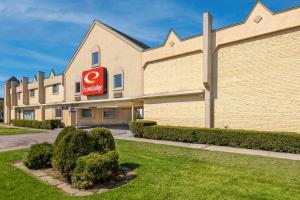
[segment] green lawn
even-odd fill
[[[26,153],[25,150],[2,153],[0,153],[0,195],[1,199],[51,199],[55,200],[60,199],[119,199],[123,200],[132,199],[168,199],[172,200],[177,199],[285,199],[300,199],[300,162],[286,160],[226,153],[214,152],[181,148],[168,146],[117,140],[117,149],[120,155],[120,161],[124,164],[134,166],[138,176],[127,184],[119,188],[99,195],[87,197],[71,197],[66,195],[52,187],[40,182],[34,178],[15,168],[10,163],[22,159]]]
[[[1,126],[0,127],[0,136],[3,135],[11,135],[24,134],[37,133],[41,133],[45,131],[42,130],[31,130],[27,129],[13,128],[9,128]]]

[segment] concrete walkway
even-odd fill
[[[260,150],[256,150],[239,148],[222,146],[218,146],[201,144],[188,143],[180,142],[169,141],[140,138],[135,138],[129,131],[125,134],[115,136],[115,139],[129,140],[131,141],[144,142],[156,144],[160,144],[173,146],[189,148],[194,149],[199,149],[211,151],[215,151],[233,153],[249,155],[253,155],[260,156],[276,158],[294,160],[300,160],[300,154],[283,153],[277,152],[266,151]]]
[[[32,145],[38,143],[46,142],[51,143],[53,143],[61,129],[57,129],[53,130],[41,130],[46,132],[44,133],[24,134],[14,135],[0,136],[0,152],[6,151],[17,150],[21,149],[28,148]],[[111,131],[113,135],[114,136],[122,134],[126,134],[127,130],[117,129],[111,129]],[[14,128],[19,128],[9,125],[0,125],[2,126]],[[33,129],[27,128],[26,129],[34,130],[38,130],[40,129]]]

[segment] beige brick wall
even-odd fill
[[[62,122],[63,124],[64,122],[65,126],[74,126],[76,125],[76,121],[75,121],[76,119],[75,112],[69,112],[69,110],[63,110],[62,117],[63,115]]]
[[[48,103],[63,102],[64,100],[64,88],[60,83],[59,88],[59,93],[57,94],[53,94],[52,87],[53,87],[52,85],[45,87],[45,95],[46,95],[45,99],[46,103]]]
[[[145,68],[144,73],[144,94],[151,94],[168,92],[183,91],[203,89],[203,84],[202,86],[203,78],[202,53],[198,52],[199,53],[192,53],[187,55],[179,56],[156,62],[148,64]]]
[[[300,28],[257,38],[224,46],[218,50],[217,98],[215,102],[215,123],[216,127],[224,127],[248,129],[267,130],[273,130],[300,131]]]
[[[42,109],[40,108],[35,108],[35,120],[42,121]]]
[[[176,125],[181,126],[200,127],[204,127],[205,123],[205,111],[204,98],[199,95],[194,95],[192,96],[182,96],[162,98],[149,99],[145,100],[144,105],[144,118],[146,119],[153,120],[157,121],[159,125]]]
[[[141,66],[142,53],[130,46],[130,45],[96,24],[92,29],[89,35],[75,57],[67,71],[65,73],[65,91],[66,95],[65,97],[67,102],[71,102],[75,101],[75,83],[81,80],[82,72],[83,71],[92,69],[92,65],[91,60],[93,51],[96,47],[100,49],[100,65],[107,68],[108,83],[108,93],[104,95],[85,96],[81,95],[81,101],[105,99],[114,99],[114,75],[123,71],[123,81],[124,87],[122,91],[124,97],[128,97],[141,96],[143,93],[143,70]]]
[[[131,108],[116,108],[114,111],[114,117],[110,119],[108,119],[102,118],[102,109],[98,108],[94,108],[93,111],[93,118],[85,118],[81,117],[81,110],[79,109],[77,113],[77,125],[92,125],[111,124],[127,124],[131,119]]]
[[[39,98],[38,95],[39,97],[38,90],[39,89],[35,89],[35,96],[33,97],[29,96],[29,105],[35,105],[39,104],[38,99]]]

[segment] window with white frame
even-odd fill
[[[120,74],[115,74],[114,77],[114,89],[122,89],[123,87],[123,76],[120,72]]]
[[[56,84],[52,86],[52,93],[55,94],[59,94],[59,85],[61,84]]]
[[[100,56],[99,51],[95,51],[97,52],[93,52],[92,55],[92,66],[99,65],[100,63]]]
[[[139,119],[143,119],[144,117],[144,109],[142,108],[137,108],[136,111],[136,118]]]
[[[114,118],[114,114],[115,110],[111,108],[107,109],[103,109],[103,118],[108,119]]]
[[[28,92],[30,93],[30,97],[34,97],[35,95],[35,89],[32,89]]]
[[[62,118],[62,108],[56,108],[55,111],[55,118]]]
[[[23,113],[23,119],[26,120],[34,120],[35,118],[35,110],[31,109],[33,110],[24,110]]]
[[[81,117],[84,118],[92,118],[93,116],[93,110],[91,109],[82,109],[81,112]]]
[[[80,82],[76,82],[75,85],[75,93],[80,93],[81,91],[81,83]]]

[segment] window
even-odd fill
[[[76,82],[75,85],[75,93],[80,93],[81,91],[81,83],[80,82]]]
[[[99,52],[96,52],[92,53],[92,64],[93,66],[99,64]]]
[[[35,118],[35,111],[33,110],[24,110],[23,113],[23,119],[28,120],[34,120]]]
[[[92,118],[93,116],[93,110],[91,109],[83,109],[82,108],[81,113],[82,118]]]
[[[108,118],[114,118],[114,109],[104,109],[103,112],[103,117],[107,119]]]
[[[58,94],[59,92],[59,84],[56,84],[52,86],[52,93],[54,94]]]
[[[21,96],[21,92],[19,92],[18,95],[18,100],[20,100]]]
[[[55,111],[55,118],[61,118],[62,116],[62,109],[60,108],[56,108]]]
[[[114,88],[122,88],[123,84],[122,78],[122,74],[117,74],[115,75],[114,76]]]
[[[144,117],[144,109],[142,108],[137,108],[136,111],[136,118],[139,119],[143,119]]]
[[[35,91],[36,90],[32,89],[30,91],[30,97],[34,97],[35,95]]]

